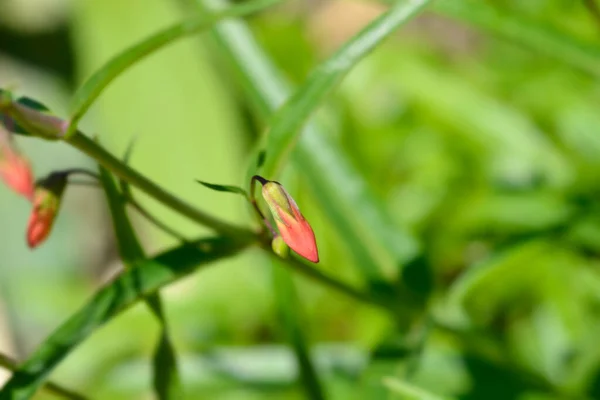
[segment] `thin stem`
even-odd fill
[[[44,385],[44,389],[58,396],[61,396],[67,399],[76,400],[86,400],[86,397],[71,390],[65,388],[58,384],[51,382],[49,382]],[[0,367],[4,368],[10,371],[14,371],[18,369],[18,365],[17,361],[10,357],[4,354],[0,353]]]
[[[194,221],[202,225],[207,226],[220,233],[244,240],[256,240],[257,237],[255,233],[248,229],[232,225],[205,213],[166,191],[135,170],[127,166],[103,148],[81,133],[78,132],[67,140],[72,145],[95,160],[101,165],[113,173],[118,177],[130,183],[158,201]]]
[[[313,267],[293,257],[281,258],[272,252],[270,248],[266,244],[262,246],[269,254],[276,258],[292,269],[335,290],[363,303],[376,306],[385,310],[386,311],[394,313],[393,308],[389,305],[372,297],[368,293],[364,292],[325,274]]]
[[[127,200],[132,207],[145,218],[151,223],[160,229],[169,234],[180,241],[189,244],[190,240],[184,236],[162,222],[148,211],[140,204],[132,198],[127,198]]]
[[[92,178],[96,180],[99,180],[99,175],[96,173],[92,171],[82,168],[71,168],[62,171],[60,172],[70,175],[84,175]]]
[[[87,181],[77,180],[69,180],[68,183],[68,185],[80,186],[96,188],[100,188],[99,184],[96,182]]]

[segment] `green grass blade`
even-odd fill
[[[126,213],[126,199],[119,191],[113,178],[107,170],[103,167],[99,167],[100,175],[100,180],[104,190],[109,208],[120,256],[127,267],[135,262],[146,258],[144,252]]]
[[[232,256],[245,247],[244,243],[227,238],[209,238],[190,244],[185,244],[163,253],[151,259],[135,263],[131,268],[125,271],[112,282],[100,290],[77,312],[44,341],[39,347],[16,371],[0,392],[0,400],[28,400],[44,382],[46,378],[59,363],[84,340],[105,323],[131,306],[163,287],[193,272],[201,267],[223,258]]]
[[[277,3],[282,0],[256,0],[237,5],[213,15],[200,15],[188,20],[165,29],[137,44],[129,48],[112,59],[89,78],[76,92],[72,100],[71,109],[71,122],[67,136],[76,133],[78,123],[93,103],[110,83],[126,70],[147,56],[181,38],[209,28],[218,21],[227,18],[245,16],[264,9]]]
[[[353,69],[357,64],[377,46],[405,23],[422,11],[431,1],[427,0],[405,0],[396,2],[390,9],[374,20],[348,41],[326,61],[319,65],[310,75],[307,80],[286,102],[275,114],[271,121],[267,136],[266,156],[263,173],[268,179],[276,179],[295,145],[301,132],[300,130],[312,113],[318,109],[325,99],[339,84],[349,71]]]
[[[365,180],[330,137],[310,122],[302,132],[291,158],[301,172],[322,209],[339,232],[365,278],[371,281],[382,280],[382,267],[387,272],[396,273],[398,263],[409,259],[417,253],[418,245],[415,239],[407,232],[392,224],[390,216],[374,195]],[[289,85],[256,42],[251,33],[243,23],[238,21],[226,21],[213,28],[213,35],[224,57],[232,68],[232,72],[244,90],[250,103],[265,120],[283,103],[290,93]],[[222,2],[213,0],[187,0],[203,8],[222,6]]]
[[[169,338],[168,325],[163,310],[160,295],[157,291],[148,296],[145,301],[151,311],[156,317],[160,325],[160,334],[158,344],[153,357],[153,381],[155,390],[159,399],[164,400],[181,398],[183,394],[179,378],[175,349]],[[126,206],[127,202],[123,194],[119,192],[116,184],[113,178],[105,168],[100,167],[100,179],[106,195],[121,257],[126,267],[131,267],[135,262],[147,260],[144,252],[126,212]]]
[[[291,273],[281,263],[276,261],[272,265],[273,281],[279,318],[294,352],[300,375],[300,379],[307,398],[315,400],[322,400],[326,398],[320,384],[316,370],[310,356],[309,347],[304,332],[307,330],[301,325],[302,310],[294,282]]]
[[[501,10],[482,1],[445,0],[435,3],[434,10],[446,16],[466,22],[479,28],[528,47],[555,59],[585,71],[593,75],[600,76],[600,46],[596,44],[583,42],[558,31],[537,21],[529,20]]]
[[[69,389],[63,387],[63,386],[53,382],[47,382],[44,386],[45,390],[59,397],[72,400],[86,400],[86,397]],[[1,367],[10,371],[15,371],[18,367],[17,361],[6,355],[0,353],[0,367]]]

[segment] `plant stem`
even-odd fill
[[[165,223],[161,221],[153,215],[134,199],[130,197],[126,199],[130,205],[141,215],[147,220],[158,228],[182,242],[187,243],[191,241],[185,237],[185,236],[176,231]]]
[[[353,287],[347,284],[329,276],[323,273],[317,269],[293,257],[281,258],[271,251],[270,246],[266,245],[263,245],[264,250],[274,257],[281,261],[292,269],[316,281],[358,301],[363,303],[376,306],[385,310],[386,311],[394,313],[392,306],[385,303],[374,298],[367,293]]]
[[[47,391],[53,393],[58,396],[73,400],[86,400],[86,397],[52,382],[49,382],[44,385],[44,387]],[[4,368],[10,371],[14,371],[18,369],[18,366],[16,361],[10,357],[4,354],[0,353],[0,367]]]
[[[144,176],[140,173],[126,165],[100,146],[80,132],[78,132],[66,141],[90,157],[120,178],[137,187],[144,192],[158,201],[183,215],[200,224],[208,227],[219,233],[224,234],[238,239],[251,241],[256,240],[257,235],[250,230],[242,227],[235,226],[209,215],[166,191]]]

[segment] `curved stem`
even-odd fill
[[[162,222],[148,211],[140,204],[131,197],[127,197],[128,202],[134,209],[151,223],[155,225],[158,228],[184,243],[188,243],[191,241],[183,235],[179,233]]]
[[[216,218],[196,208],[163,189],[137,171],[129,167],[115,157],[103,148],[87,137],[80,132],[78,132],[65,141],[92,158],[100,164],[120,178],[128,182],[163,204],[196,222],[202,225],[207,226],[217,232],[243,240],[251,241],[256,240],[257,236],[254,232],[246,228],[235,226]]]
[[[83,168],[71,168],[62,171],[60,172],[65,173],[70,175],[73,174],[80,175],[84,175],[92,178],[98,180],[100,176],[96,173]]]
[[[334,290],[352,298],[360,302],[378,307],[388,312],[395,313],[395,311],[392,306],[375,298],[368,293],[355,288],[343,282],[329,276],[312,266],[293,257],[281,258],[271,251],[270,246],[263,244],[263,249],[268,252],[271,256],[275,257],[283,263],[295,271],[300,273]]]

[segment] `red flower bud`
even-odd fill
[[[18,152],[13,143],[10,133],[0,125],[0,177],[5,183],[9,187],[17,193],[24,196],[31,201],[34,189],[34,178],[28,161]]]
[[[271,211],[279,231],[284,242],[293,250],[301,256],[312,262],[317,263],[319,260],[315,237],[312,229],[301,213],[297,205],[293,199],[278,182],[270,181],[263,183],[262,194]]]
[[[33,209],[29,219],[27,230],[27,242],[30,248],[35,248],[47,238],[52,228],[56,216],[59,210],[62,197],[67,181],[67,174],[61,173],[55,173],[37,183],[33,198]]]

